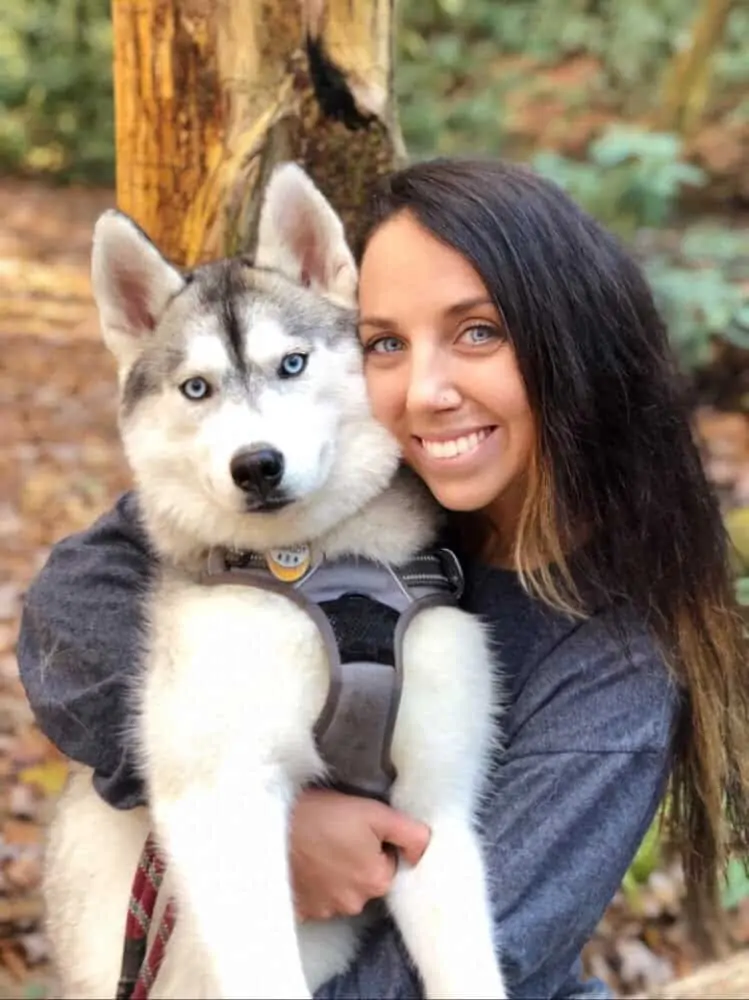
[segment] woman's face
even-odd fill
[[[523,490],[535,440],[534,421],[512,347],[505,338],[502,321],[479,275],[460,253],[436,239],[405,211],[381,225],[369,241],[361,265],[359,290],[360,336],[365,352],[365,370],[373,413],[400,441],[405,458],[445,508],[456,511],[486,510],[499,529],[514,523],[523,499]]]

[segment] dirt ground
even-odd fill
[[[95,216],[114,201],[111,191],[51,190],[26,182],[0,180],[0,998],[49,996],[51,989],[38,888],[43,834],[53,801],[65,778],[65,762],[34,727],[18,678],[14,651],[24,590],[56,540],[89,524],[129,483],[116,431],[114,367],[100,340],[88,279],[90,237]],[[749,958],[742,954],[722,968],[717,983],[663,987],[665,981],[692,971],[698,960],[682,936],[667,961],[655,946],[647,957],[646,917],[622,911],[622,900],[616,901],[590,951],[592,968],[607,975],[607,952],[618,949],[639,970],[631,983],[645,983],[648,997],[667,987],[669,997],[749,996]],[[725,489],[749,497],[749,424],[744,416],[704,413],[700,416],[708,441],[710,467]],[[749,909],[743,919],[749,944]]]

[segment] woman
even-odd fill
[[[517,167],[494,163],[437,161],[410,167],[390,177],[376,203],[374,223],[361,255],[360,334],[372,407],[403,445],[404,456],[451,514],[451,541],[463,558],[467,579],[466,606],[491,623],[508,688],[504,749],[495,762],[481,820],[491,872],[494,911],[509,987],[515,997],[608,997],[603,983],[580,981],[580,952],[618,886],[671,780],[670,820],[693,890],[712,900],[732,834],[746,846],[749,692],[739,621],[733,607],[722,524],[692,440],[666,338],[644,278],[616,242],[554,186]],[[96,768],[100,794],[122,809],[143,800],[126,733],[124,689],[137,661],[138,596],[149,577],[150,558],[130,496],[90,530],[60,543],[28,594],[19,648],[22,675],[41,726],[69,755]],[[318,918],[357,910],[388,889],[394,865],[383,843],[393,843],[415,861],[428,843],[428,829],[378,803],[318,790],[303,793],[296,808],[292,837],[293,874],[299,915]],[[321,989],[319,997],[419,997],[419,985],[392,924],[381,921],[353,969]]]

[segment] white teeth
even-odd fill
[[[451,458],[474,451],[491,432],[487,429],[482,430],[463,436],[449,440],[438,441],[425,439],[421,439],[422,446],[431,457],[442,459]]]

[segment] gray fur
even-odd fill
[[[261,301],[266,308],[276,314],[284,328],[312,344],[321,338],[330,347],[343,337],[348,338],[355,336],[355,312],[337,305],[292,282],[276,271],[254,267],[247,258],[233,258],[206,265],[191,273],[199,304],[212,310],[222,309],[224,325],[222,333],[229,343],[235,343],[235,334],[230,328],[231,321],[237,317],[239,302],[250,300]],[[247,330],[241,332],[244,341]]]
[[[184,361],[191,330],[205,319],[214,324],[231,365],[230,373],[220,387],[227,396],[253,399],[261,386],[273,378],[273,373],[256,365],[246,348],[250,327],[242,322],[242,317],[273,318],[292,336],[304,342],[312,354],[316,344],[323,343],[329,347],[355,341],[355,313],[296,285],[275,271],[255,267],[245,258],[231,258],[205,265],[191,272],[182,291],[172,299],[160,320],[155,334],[127,375],[121,396],[121,415],[128,418],[142,400],[159,393]],[[277,387],[282,389],[283,383],[278,379]]]
[[[158,394],[164,384],[183,363],[185,356],[184,351],[175,345],[163,345],[159,350],[154,349],[146,352],[134,363],[125,380],[121,393],[121,415],[128,417],[140,401],[149,396]]]

